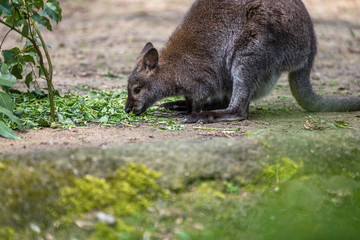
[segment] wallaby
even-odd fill
[[[353,111],[360,110],[360,97],[327,97],[316,94],[313,90],[310,83],[310,75],[317,49],[317,44],[313,26],[310,16],[301,0],[196,0],[159,54],[151,43],[147,43],[139,56],[136,67],[129,77],[128,84],[128,97],[125,109],[127,113],[132,112],[137,115],[141,114],[157,101],[165,97],[181,95],[185,96],[185,101],[168,102],[160,106],[172,110],[185,110],[190,114],[184,117],[183,123],[210,122],[240,120],[248,118],[250,101],[264,96],[272,90],[282,72],[289,72],[290,88],[297,102],[305,109],[309,111]]]

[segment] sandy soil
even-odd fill
[[[150,1],[140,0],[80,0],[74,1],[62,0],[61,5],[63,9],[63,21],[57,26],[52,33],[45,33],[45,37],[52,48],[51,52],[55,68],[54,81],[56,88],[62,92],[74,91],[83,92],[90,89],[125,89],[127,82],[126,77],[132,69],[137,55],[147,41],[152,41],[156,47],[161,48],[177,25],[191,4],[193,0],[154,0]],[[313,86],[323,94],[360,94],[360,0],[304,0],[313,18],[319,42],[319,52],[312,75]],[[224,137],[243,136],[248,131],[268,128],[272,131],[285,131],[294,123],[283,121],[262,119],[256,110],[251,109],[250,120],[238,123],[222,123],[207,125],[206,128],[241,128],[241,131],[230,134],[209,130],[195,130],[193,125],[187,125],[183,131],[160,131],[150,126],[124,127],[107,128],[93,125],[89,128],[32,130],[17,133],[23,139],[18,141],[0,138],[0,153],[27,152],[87,146],[107,146],[125,143],[162,141],[188,139],[207,139],[215,137]],[[289,108],[294,109],[296,113],[305,114],[301,108],[297,106],[291,96],[285,76],[283,76],[274,92],[258,104],[273,107],[286,104],[280,96],[292,99],[285,101]],[[326,114],[318,116],[327,119],[344,119],[342,114]],[[123,79],[111,79],[101,76],[106,73],[124,75]],[[351,113],[345,117],[353,119],[355,125],[359,123],[358,113]],[[295,125],[295,130],[303,129],[302,125],[305,120],[301,117]],[[14,35],[10,37],[4,44],[4,48],[13,44]],[[4,34],[4,29],[0,27],[0,36]]]

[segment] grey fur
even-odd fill
[[[137,65],[129,78],[128,87],[129,96],[126,105],[126,111],[140,114],[155,102],[167,96],[184,95],[186,100],[182,102],[168,103],[162,105],[170,110],[187,109],[189,113],[182,122],[209,122],[239,120],[247,118],[248,114],[250,101],[264,96],[273,88],[282,72],[289,72],[289,79],[291,90],[298,103],[305,109],[309,111],[355,111],[360,110],[360,97],[324,97],[316,94],[313,90],[310,83],[310,74],[316,52],[316,39],[311,19],[304,5],[301,0],[196,0],[193,5],[159,54],[150,42],[146,45],[138,59]],[[135,88],[142,89],[138,94],[134,92]]]

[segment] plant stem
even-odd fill
[[[17,29],[13,26],[0,19],[0,23],[4,24],[6,26],[15,31],[21,35],[23,34]],[[29,37],[25,37],[29,40],[31,39]]]
[[[55,123],[55,116],[54,97],[53,86],[52,81],[53,71],[51,59],[47,48],[44,40],[40,32],[35,23],[36,22],[33,22],[33,26],[40,40],[47,60],[48,66],[48,72],[46,69],[44,65],[44,61],[43,56],[40,50],[38,45],[37,45],[35,40],[33,38],[32,42],[37,51],[39,55],[40,61],[40,66],[42,69],[44,73],[47,82],[49,97],[50,109],[51,121]]]
[[[5,39],[11,30],[12,30],[18,33],[23,37],[27,39],[31,42],[37,53],[39,58],[39,64],[42,71],[43,72],[47,82],[49,98],[50,110],[51,121],[54,122],[55,120],[54,94],[54,88],[52,82],[53,72],[53,68],[50,56],[45,42],[34,20],[30,18],[30,12],[27,4],[25,0],[23,0],[23,3],[26,8],[27,13],[28,17],[28,21],[30,36],[26,36],[18,29],[14,26],[1,19],[0,18],[0,23],[10,28],[10,30],[5,36],[0,45],[0,49]],[[45,66],[44,58],[40,46],[45,54],[48,66],[48,70]],[[37,44],[35,37],[37,35],[41,42],[41,46]],[[35,33],[30,30],[32,26]]]

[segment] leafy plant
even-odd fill
[[[0,23],[9,28],[9,30],[5,35],[0,44],[1,55],[0,62],[1,69],[0,76],[0,113],[4,114],[17,124],[19,124],[19,120],[12,114],[12,102],[9,94],[17,79],[25,79],[25,83],[29,88],[32,81],[37,78],[43,78],[46,80],[49,99],[51,121],[55,121],[54,92],[54,88],[52,82],[53,68],[47,45],[39,29],[44,26],[48,31],[52,31],[51,19],[58,23],[62,18],[60,6],[58,0],[0,0]],[[2,45],[10,32],[16,32],[21,36],[21,40],[25,39],[25,44],[22,49],[15,47],[8,50],[2,50]],[[0,135],[12,138],[17,138],[10,128],[7,127],[5,123],[1,120],[0,125]],[[35,84],[35,90],[39,92],[38,88]]]
[[[54,100],[56,104],[57,120],[56,122],[51,123],[50,117],[47,112],[48,102],[44,96],[35,92],[23,93],[12,93],[15,102],[14,111],[16,115],[21,117],[21,126],[25,126],[25,128],[58,127],[68,128],[71,127],[87,127],[90,123],[94,123],[109,126],[125,126],[130,127],[139,124],[145,124],[150,125],[159,130],[182,130],[186,127],[180,125],[174,120],[175,114],[164,111],[156,111],[157,106],[153,106],[144,114],[140,116],[136,116],[132,114],[127,114],[124,108],[127,97],[127,93],[123,91],[92,91],[85,95],[78,95],[73,93],[69,93],[62,96],[55,96]],[[10,120],[0,116],[0,121],[4,121],[8,125],[12,125],[12,129],[21,128],[15,124],[11,124]],[[173,98],[168,98],[163,101],[169,101],[174,100]]]

